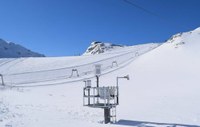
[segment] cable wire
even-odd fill
[[[122,0],[125,2],[143,11],[149,14],[162,19],[162,17],[161,17],[155,13],[148,10],[132,2],[128,0]]]
[[[136,4],[129,0],[123,0],[124,2],[130,5],[143,11],[151,15],[160,19],[167,24],[171,26],[173,23],[173,27],[174,26],[180,29],[186,29],[185,26],[183,26],[179,24],[174,24],[174,22],[172,22],[172,20],[167,19],[149,10],[144,8],[145,7],[140,6],[137,4]]]

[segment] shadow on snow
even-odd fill
[[[124,119],[120,120],[116,123],[114,124],[121,125],[129,126],[144,127],[154,127],[158,126],[163,127],[200,127],[200,126],[196,125],[179,124],[173,123],[160,123],[154,122],[140,121],[126,120],[122,120]]]

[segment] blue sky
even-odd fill
[[[200,27],[200,0],[128,0],[146,9],[159,16],[157,17],[139,9],[121,0],[0,0],[0,38],[20,44],[34,51],[42,53],[48,56],[61,56],[78,55],[79,53],[83,53],[92,41],[99,41],[117,43],[115,44],[133,45],[142,43],[157,42],[163,42],[175,33],[187,31]]]

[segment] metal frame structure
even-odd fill
[[[104,109],[104,120],[105,124],[109,123],[110,122],[116,122],[116,107],[119,103],[117,101],[119,97],[118,94],[118,87],[114,86],[102,87],[97,87],[85,86],[83,89],[83,105],[86,106],[93,108],[100,108]]]
[[[87,106],[95,108],[109,108],[116,107],[118,104],[117,99],[118,101],[118,92],[117,94],[118,88],[115,86],[111,86],[107,87],[84,87],[83,90],[83,95],[84,99],[83,104],[85,106]]]
[[[128,80],[129,80],[129,76],[128,75],[123,77],[117,77],[117,82],[116,86],[99,86],[99,78],[101,74],[101,66],[102,65],[98,64],[96,65],[95,66],[95,72],[94,72],[96,76],[96,87],[92,86],[91,80],[85,80],[85,86],[83,89],[83,105],[86,106],[93,108],[100,108],[104,109],[104,123],[106,124],[112,122],[116,122],[116,106],[119,105],[119,91],[118,80],[121,78],[125,78]]]
[[[119,66],[118,65],[117,61],[113,61],[112,64],[111,68],[115,67]]]
[[[79,74],[77,69],[72,69],[71,76],[70,77],[71,79],[74,75],[74,73],[76,73],[76,77],[79,77]]]
[[[129,75],[128,75],[121,77],[117,77],[116,80],[117,88],[118,92],[117,90],[118,97],[119,95],[119,89],[118,91],[119,85],[119,79],[125,79],[130,80],[130,79]],[[117,103],[119,103],[119,99],[118,98]]]

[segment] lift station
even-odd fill
[[[85,85],[83,89],[83,105],[86,106],[93,108],[100,108],[104,109],[104,123],[106,124],[111,122],[114,123],[116,122],[116,106],[119,105],[119,92],[118,79],[121,78],[125,78],[128,80],[129,80],[129,76],[128,75],[123,77],[117,77],[117,82],[116,86],[99,86],[99,78],[101,74],[101,65],[95,65],[95,72],[97,83],[96,81],[96,86],[92,86],[91,80],[85,80]]]

